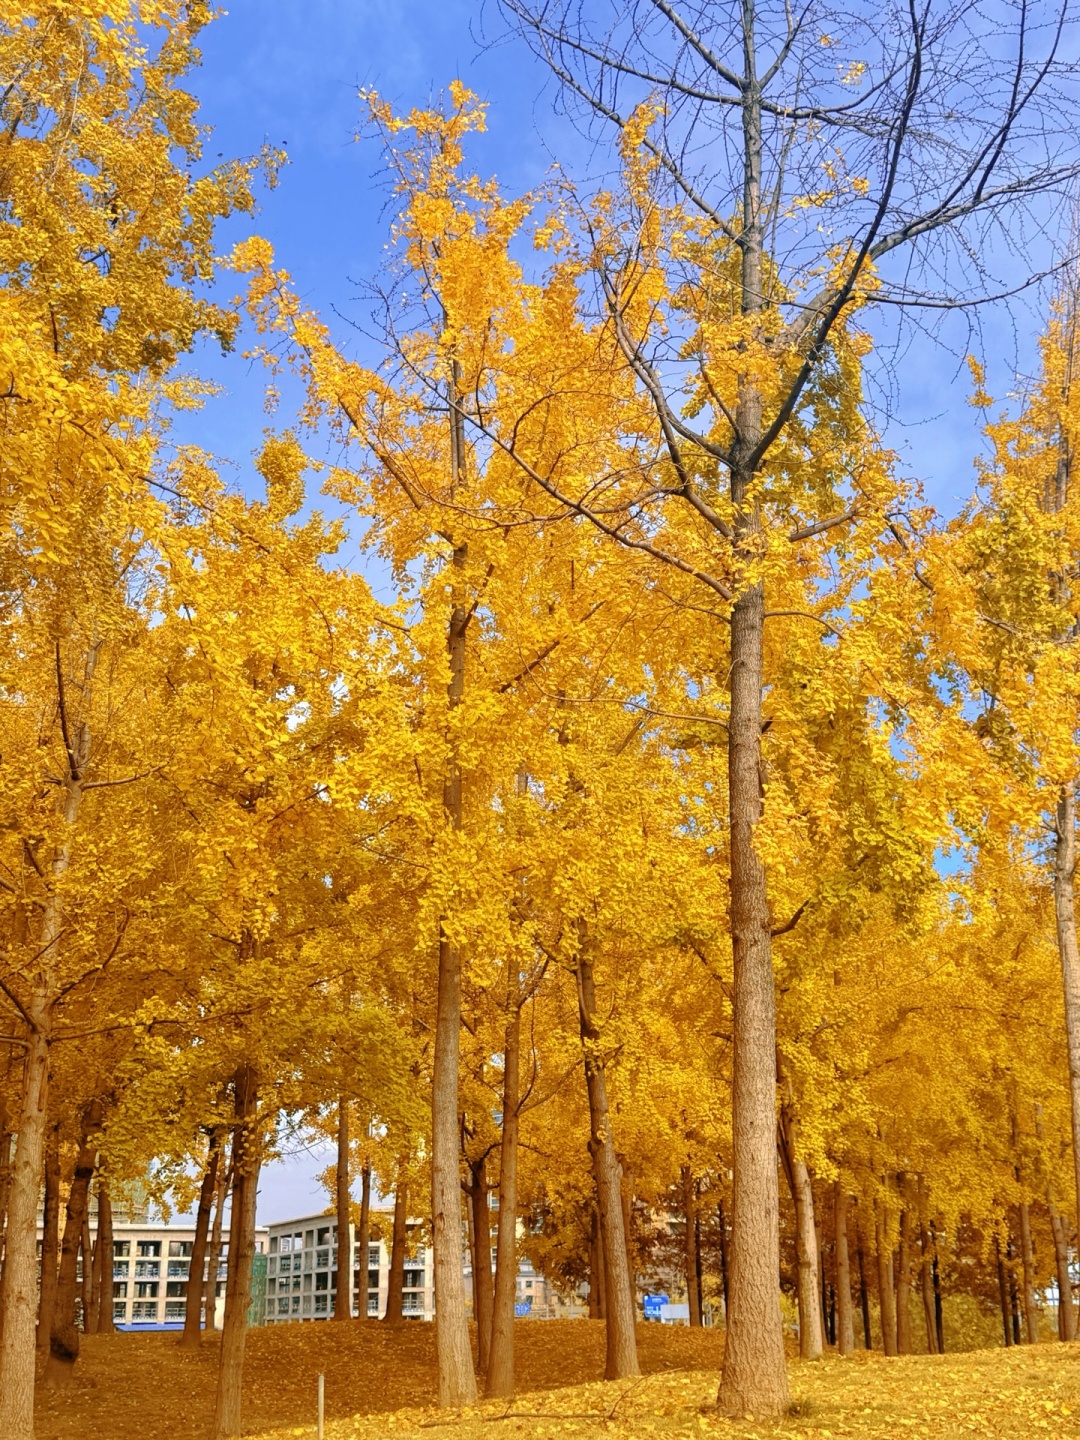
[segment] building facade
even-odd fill
[[[324,1213],[276,1223],[268,1228],[265,1322],[271,1324],[330,1318],[334,1311],[338,1265],[338,1228],[334,1218]],[[357,1253],[355,1226],[349,1225],[347,1262],[353,1270],[352,1313],[358,1317],[363,1302],[367,1316],[378,1319],[385,1314],[389,1275],[389,1251],[383,1239],[369,1241],[366,1267]],[[433,1276],[430,1247],[420,1243],[421,1222],[412,1220],[408,1223],[403,1298],[403,1316],[428,1321],[434,1317]],[[388,1233],[391,1217],[375,1211],[372,1215]]]

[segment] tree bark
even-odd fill
[[[209,1259],[204,1298],[206,1318],[206,1329],[217,1329],[217,1291],[221,1263],[223,1219],[225,1205],[231,1185],[232,1163],[226,1164],[223,1142],[222,1149],[217,1172],[217,1181],[214,1203],[214,1216],[208,1253]]]
[[[181,1339],[184,1348],[198,1348],[201,1340],[203,1299],[211,1214],[217,1186],[218,1169],[221,1162],[220,1139],[216,1129],[211,1135],[207,1162],[200,1188],[187,1289],[184,1326]],[[212,1316],[208,1311],[207,1324],[212,1325]]]
[[[1057,940],[1062,971],[1071,1108],[1072,1143],[1074,1166],[1076,1213],[1080,1217],[1080,947],[1078,943],[1074,893],[1076,862],[1076,785],[1063,786],[1058,797],[1053,873],[1053,886]]]
[[[234,1104],[236,1119],[232,1152],[232,1201],[230,1219],[228,1264],[215,1415],[215,1440],[232,1440],[242,1434],[242,1386],[255,1245],[257,1185],[261,1158],[258,1125],[258,1082],[252,1063],[243,1061],[234,1077]]]
[[[1011,1318],[1012,1320],[1005,1269],[999,1242],[995,1240],[996,1259],[998,1282],[999,1300],[1002,1318],[1004,1344],[1007,1349],[1013,1344]]]
[[[854,1331],[848,1235],[849,1196],[841,1181],[836,1180],[834,1190],[834,1213],[837,1313],[837,1346],[839,1354],[845,1358],[854,1352]]]
[[[352,1319],[352,1286],[351,1199],[349,1177],[350,1136],[349,1131],[349,1101],[343,1094],[338,1102],[336,1192],[337,1250],[336,1290],[333,1317],[336,1321]]]
[[[396,1324],[403,1320],[403,1282],[407,1231],[406,1227],[408,1202],[408,1191],[401,1168],[399,1172],[394,1201],[391,1249],[388,1276],[387,1305],[383,1318],[387,1323]]]
[[[920,1264],[920,1278],[926,1333],[927,1354],[938,1354],[932,1271],[933,1252],[925,1228],[920,1224],[921,1257]]]
[[[99,1334],[115,1334],[113,1302],[114,1240],[112,1210],[107,1178],[99,1175],[98,1186],[98,1220],[95,1253],[100,1256],[97,1330]]]
[[[938,1256],[935,1244],[935,1249],[932,1261],[932,1275],[934,1299],[935,1324],[938,1354],[946,1354],[943,1321],[943,1311]]]
[[[97,1279],[96,1272],[97,1259],[89,1225],[89,1193],[88,1204],[83,1216],[81,1239],[82,1265],[81,1286],[81,1308],[83,1334],[96,1333],[96,1316]]]
[[[808,1169],[797,1153],[798,1133],[792,1105],[786,1100],[781,1108],[778,1135],[779,1150],[791,1193],[796,1223],[797,1294],[799,1317],[800,1357],[805,1360],[819,1359],[823,1352],[822,1312],[819,1285],[819,1257],[812,1189]]]
[[[76,1324],[77,1272],[90,1186],[97,1163],[96,1134],[101,1125],[102,1109],[100,1101],[94,1100],[87,1107],[84,1113],[80,1145],[67,1204],[48,1354],[44,1377],[51,1386],[63,1387],[71,1384],[80,1348],[80,1336]]]
[[[1068,1246],[1064,1224],[1055,1204],[1051,1199],[1048,1206],[1055,1256],[1056,1274],[1059,1293],[1058,1318],[1058,1333],[1061,1340],[1070,1341],[1076,1338],[1076,1313],[1072,1298],[1072,1285],[1068,1262]]]
[[[721,1275],[721,1282],[724,1306],[725,1328],[727,1323],[728,1291],[728,1241],[727,1220],[722,1201],[718,1201],[717,1210]]]
[[[590,1267],[589,1292],[589,1319],[606,1319],[606,1288],[604,1282],[604,1261],[603,1250],[600,1238],[600,1226],[598,1212],[594,1207],[591,1217],[589,1245]]]
[[[893,1284],[891,1251],[887,1247],[887,1231],[883,1215],[879,1213],[876,1218],[876,1240],[879,1295],[879,1307],[884,1354],[894,1357],[897,1353],[897,1338],[895,1300]]]
[[[360,1320],[366,1320],[369,1315],[370,1288],[369,1283],[370,1215],[371,1191],[371,1165],[369,1160],[365,1160],[361,1172],[361,1182],[362,1186],[360,1220],[358,1231],[357,1249],[358,1259],[358,1312]]]
[[[475,1404],[477,1392],[467,1320],[462,1258],[461,1192],[459,1173],[458,1099],[461,1008],[461,956],[444,923],[440,926],[436,1020],[432,1081],[432,1223],[437,1317],[435,1338],[438,1369],[438,1404],[443,1407]],[[448,756],[443,800],[446,819],[455,833],[463,828],[462,777],[453,717],[464,695],[466,636],[470,616],[455,575],[447,641],[450,675],[448,686]],[[464,472],[464,439],[461,412],[451,403],[451,427],[454,481]],[[452,566],[455,573],[464,569],[467,552],[460,544],[453,549]],[[451,401],[456,393],[456,366],[455,362]]]
[[[1034,1256],[1030,1220],[1029,1203],[1025,1201],[1018,1205],[1021,1255],[1022,1297],[1022,1308],[1027,1344],[1038,1344],[1038,1315],[1034,1295]]]
[[[471,1225],[474,1318],[477,1326],[477,1368],[486,1375],[490,1354],[493,1302],[493,1281],[491,1265],[491,1232],[486,1163],[486,1156],[475,1162],[467,1162],[471,1181],[468,1191]]]
[[[521,1008],[513,998],[505,1034],[502,1121],[499,1180],[499,1212],[491,1342],[486,1389],[488,1397],[509,1399],[513,1396],[515,1383],[514,1313],[518,1264],[516,1238],[517,1216],[517,1170],[520,1123],[520,1060]]]
[[[905,1206],[901,1213],[896,1284],[896,1353],[900,1355],[910,1354],[912,1349],[911,1332],[911,1277],[912,1267],[910,1206]]]
[[[861,1235],[861,1228],[856,1217],[856,1247],[859,1282],[860,1305],[863,1324],[864,1342],[865,1348],[868,1352],[872,1350],[872,1330],[869,1297],[866,1280],[864,1254]]]
[[[58,1273],[60,1189],[61,1178],[59,1152],[59,1123],[50,1127],[46,1145],[43,1206],[43,1226],[36,1347],[38,1364],[43,1366],[47,1358],[55,1305]]]
[[[690,1327],[701,1327],[702,1319],[699,1289],[699,1259],[697,1239],[697,1185],[689,1166],[683,1166],[681,1174],[685,1223],[684,1246],[684,1267],[688,1300]]]
[[[604,1061],[600,1049],[600,1034],[595,1017],[595,988],[590,936],[582,924],[576,970],[580,1034],[582,1042],[590,1122],[589,1148],[596,1194],[604,1278],[606,1341],[605,1379],[629,1378],[639,1373],[636,1343],[635,1314],[627,1266],[621,1190],[621,1171],[614,1146],[607,1094]]]

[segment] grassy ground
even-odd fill
[[[885,1360],[877,1355],[792,1366],[793,1412],[780,1423],[722,1421],[710,1409],[715,1392],[720,1340],[716,1334],[647,1326],[639,1330],[643,1377],[635,1382],[595,1382],[602,1368],[603,1328],[596,1322],[522,1322],[518,1335],[522,1393],[512,1406],[488,1404],[458,1415],[434,1411],[433,1329],[417,1323],[390,1330],[376,1324],[298,1325],[251,1332],[245,1388],[245,1431],[264,1440],[315,1439],[316,1375],[326,1373],[327,1440],[642,1440],[761,1440],[779,1436],[812,1440],[960,1439],[971,1435],[1013,1440],[1049,1435],[1080,1438],[1080,1344],[985,1350],[959,1355]],[[86,1340],[75,1388],[60,1395],[42,1396],[37,1440],[207,1440],[212,1414],[216,1356],[212,1340],[195,1356],[182,1352],[171,1334]]]

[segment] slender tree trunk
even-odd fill
[[[71,1385],[80,1347],[79,1331],[76,1326],[77,1272],[90,1186],[97,1163],[96,1134],[101,1125],[102,1109],[100,1102],[93,1100],[85,1111],[79,1150],[67,1204],[53,1318],[44,1378],[51,1385],[61,1387]]]
[[[336,1212],[338,1241],[335,1303],[333,1315],[335,1320],[350,1320],[352,1315],[352,1288],[351,1199],[349,1177],[349,1156],[350,1146],[349,1123],[349,1101],[343,1094],[338,1102],[336,1193]]]
[[[1057,939],[1063,980],[1066,1035],[1070,1086],[1072,1139],[1074,1166],[1076,1212],[1080,1217],[1080,947],[1078,943],[1074,891],[1076,863],[1076,790],[1073,784],[1061,788],[1057,805],[1053,881]]]
[[[1034,1256],[1030,1220],[1029,1204],[1025,1201],[1019,1205],[1019,1219],[1022,1277],[1022,1306],[1027,1344],[1038,1344],[1038,1315],[1034,1295]]]
[[[99,1274],[100,1280],[97,1329],[99,1334],[116,1334],[113,1309],[114,1234],[111,1201],[107,1178],[99,1175],[98,1186],[98,1217],[96,1251],[100,1256]]]
[[[209,1250],[209,1259],[205,1293],[206,1329],[217,1329],[217,1298],[222,1249],[223,1215],[232,1180],[232,1163],[226,1164],[223,1147],[218,1167],[214,1206],[214,1213]]]
[[[621,1184],[620,1191],[622,1206],[628,1280],[632,1302],[635,1307],[636,1317],[637,1282],[636,1267],[634,1257],[633,1222],[633,1174],[618,1156],[621,1173]],[[697,1287],[699,1310],[701,1303],[700,1248],[697,1249]]]
[[[1058,1333],[1061,1340],[1070,1341],[1076,1338],[1076,1313],[1072,1298],[1072,1285],[1068,1262],[1068,1246],[1064,1224],[1055,1204],[1051,1199],[1048,1206],[1055,1256],[1056,1272],[1059,1294],[1058,1317]]]
[[[822,1310],[820,1297],[818,1244],[811,1183],[807,1166],[798,1156],[797,1125],[790,1102],[785,1102],[781,1109],[778,1133],[780,1154],[788,1181],[794,1209],[796,1226],[797,1295],[799,1316],[800,1357],[805,1360],[819,1359],[823,1352]]]
[[[590,1122],[589,1149],[596,1193],[604,1277],[606,1336],[605,1379],[621,1379],[639,1374],[636,1342],[635,1315],[627,1268],[621,1192],[621,1171],[614,1147],[606,1086],[606,1078],[597,1024],[590,936],[583,925],[576,969],[581,1040],[583,1049]]]
[[[934,1299],[935,1323],[938,1354],[945,1354],[945,1343],[943,1323],[943,1313],[938,1256],[936,1244],[932,1260],[932,1275]]]
[[[718,1201],[717,1209],[721,1278],[725,1320],[725,1328],[727,1323],[728,1291],[728,1244],[727,1221],[722,1201]]]
[[[204,1279],[212,1209],[217,1186],[218,1171],[221,1160],[219,1133],[215,1130],[211,1135],[207,1163],[201,1184],[196,1216],[196,1221],[186,1294],[185,1317],[181,1343],[185,1348],[198,1348],[201,1338]],[[212,1324],[212,1318],[208,1313],[208,1324]]]
[[[896,1352],[900,1355],[910,1354],[912,1349],[911,1334],[911,1312],[910,1308],[912,1260],[911,1249],[911,1230],[910,1207],[906,1205],[901,1213],[897,1270],[896,1277]]]
[[[461,954],[443,926],[439,938],[437,1003],[432,1082],[432,1221],[437,1318],[435,1339],[438,1368],[438,1401],[442,1407],[474,1404],[477,1391],[468,1327],[462,1260],[461,1191],[459,1173],[458,1098],[461,1007]],[[453,606],[447,638],[450,673],[448,689],[449,753],[444,791],[444,811],[451,829],[460,832],[463,822],[462,778],[453,716],[463,699],[467,629],[470,615],[455,576]],[[464,470],[464,443],[460,412],[451,405],[451,430],[455,482]],[[465,567],[466,547],[456,546],[451,565],[458,574]],[[456,362],[453,390],[456,395]]]
[[[681,1174],[685,1223],[684,1248],[684,1266],[688,1299],[689,1323],[692,1327],[701,1327],[702,1319],[699,1292],[699,1261],[697,1241],[697,1185],[689,1166],[683,1166]]]
[[[358,1261],[358,1312],[360,1320],[367,1320],[369,1313],[370,1286],[369,1280],[370,1216],[371,1192],[371,1165],[369,1160],[365,1160],[361,1172],[361,1182],[362,1186],[360,1220],[358,1231],[357,1249]]]
[[[1020,1309],[1017,1283],[1014,1262],[1011,1238],[1007,1247],[1007,1254],[1010,1262],[1007,1269],[1012,1336],[1014,1345],[1021,1345]]]
[[[1011,1320],[1011,1311],[1005,1269],[999,1242],[995,1241],[996,1258],[998,1282],[999,1300],[1002,1318],[1004,1344],[1007,1349],[1013,1344]]]
[[[490,1351],[493,1303],[493,1279],[491,1265],[491,1232],[488,1189],[485,1157],[468,1165],[471,1182],[468,1192],[468,1203],[470,1208],[473,1273],[473,1305],[477,1331],[477,1367],[483,1374],[487,1373]]]
[[[232,1154],[233,1177],[225,1303],[218,1377],[215,1423],[215,1440],[232,1440],[242,1434],[242,1386],[255,1245],[256,1198],[260,1163],[260,1142],[257,1111],[258,1089],[256,1074],[250,1062],[244,1060],[234,1078],[236,1123]]]
[[[860,1305],[863,1324],[864,1342],[865,1348],[868,1352],[872,1350],[872,1330],[869,1297],[866,1280],[864,1254],[861,1235],[861,1228],[856,1218],[856,1248],[859,1283]]]
[[[43,1366],[47,1358],[55,1306],[58,1272],[60,1191],[59,1122],[50,1127],[46,1146],[43,1206],[43,1226],[37,1335],[36,1345],[38,1363]]]
[[[841,1181],[836,1180],[834,1190],[834,1212],[837,1310],[837,1345],[840,1356],[848,1357],[854,1352],[854,1331],[848,1236],[849,1196]]]
[[[83,1333],[96,1333],[94,1314],[96,1307],[96,1259],[89,1221],[89,1194],[88,1203],[83,1216],[81,1238],[82,1268],[80,1289],[82,1324]]]
[[[920,1265],[920,1277],[926,1335],[927,1353],[931,1355],[938,1353],[936,1334],[936,1318],[935,1314],[932,1269],[933,1253],[925,1227],[920,1223],[921,1260]]]
[[[505,1037],[501,1144],[499,1180],[499,1214],[491,1343],[486,1390],[488,1397],[509,1399],[513,1396],[515,1382],[514,1311],[516,1297],[517,1257],[517,1169],[520,1120],[520,1049],[521,1009],[513,998]]]
[[[895,1303],[893,1284],[891,1253],[887,1247],[887,1231],[884,1218],[879,1212],[876,1221],[877,1255],[880,1317],[884,1352],[886,1356],[895,1356],[897,1352],[897,1337]]]
[[[387,1305],[383,1318],[387,1323],[396,1324],[403,1320],[403,1293],[404,1271],[407,1229],[408,1190],[404,1179],[402,1166],[399,1171],[395,1192],[392,1229],[392,1238],[388,1277]]]

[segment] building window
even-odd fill
[[[380,1247],[376,1245],[369,1247],[369,1258],[368,1262],[370,1267],[377,1269],[380,1265]]]
[[[126,1303],[123,1301],[114,1302],[113,1309],[113,1317],[115,1323],[126,1323]]]
[[[315,1264],[317,1269],[326,1269],[329,1265],[329,1249],[321,1249],[316,1252]]]
[[[114,1254],[114,1258],[121,1257],[127,1257],[130,1253],[130,1242],[127,1240],[114,1240],[114,1244],[113,1248]]]
[[[182,1301],[167,1301],[165,1307],[165,1321],[183,1321],[185,1317],[186,1307],[186,1302]]]
[[[174,1281],[166,1283],[166,1297],[185,1297],[187,1289],[187,1281]]]
[[[269,1250],[271,1255],[278,1253],[279,1245],[279,1238],[273,1235],[270,1240]]]
[[[184,1241],[170,1240],[168,1246],[168,1253],[170,1257],[191,1257],[193,1246],[193,1241]]]
[[[135,1274],[137,1278],[159,1278],[160,1274],[160,1265],[158,1261],[142,1260],[136,1260],[135,1265]]]
[[[135,1287],[135,1295],[142,1298],[157,1297],[159,1292],[159,1286],[157,1281],[150,1282],[136,1282]]]
[[[316,1314],[326,1314],[328,1311],[328,1297],[325,1295],[316,1295],[314,1298],[314,1309]]]
[[[127,1280],[129,1272],[128,1261],[121,1264],[114,1265],[113,1272],[114,1279]]]
[[[190,1260],[169,1260],[167,1267],[167,1274],[169,1278],[178,1279],[187,1279],[189,1274]]]
[[[298,1295],[291,1296],[291,1308],[293,1314],[300,1314],[300,1309],[301,1297]]]
[[[113,1294],[114,1300],[119,1299],[123,1299],[127,1298],[128,1288],[126,1280],[113,1282]]]
[[[308,1229],[304,1234],[304,1239],[303,1243],[305,1248],[311,1248],[314,1243],[314,1237],[315,1233],[314,1229]]]
[[[137,1242],[137,1253],[139,1256],[156,1257],[160,1257],[161,1253],[161,1240],[141,1240]]]
[[[289,1313],[290,1303],[288,1298],[281,1298],[278,1300],[277,1309],[279,1314],[286,1315]]]
[[[134,1301],[132,1307],[132,1321],[156,1321],[158,1309],[156,1302]]]
[[[310,1273],[303,1276],[303,1289],[305,1293],[312,1291],[312,1277]]]
[[[315,1274],[315,1289],[318,1291],[324,1291],[329,1289],[329,1275],[325,1272]]]
[[[368,1314],[378,1314],[378,1293],[375,1291],[368,1294]]]
[[[319,1246],[327,1246],[330,1242],[330,1226],[319,1228],[317,1232],[316,1244]]]

